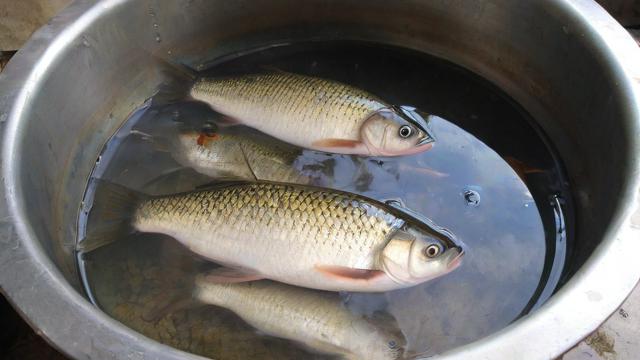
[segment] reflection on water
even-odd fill
[[[461,266],[451,274],[411,288],[380,294],[344,293],[340,295],[349,310],[369,318],[380,311],[392,314],[406,338],[409,352],[433,354],[476,340],[500,329],[517,318],[534,304],[549,275],[557,278],[558,270],[549,266],[554,255],[556,238],[549,240],[548,234],[555,234],[554,209],[545,199],[561,191],[556,186],[560,181],[551,155],[518,108],[490,86],[458,68],[414,53],[378,47],[351,44],[314,48],[293,46],[265,51],[219,65],[218,72],[246,72],[258,65],[271,64],[288,70],[335,78],[369,90],[398,104],[409,104],[439,115],[431,117],[431,127],[438,141],[432,150],[418,155],[393,158],[368,158],[303,150],[291,163],[291,167],[313,184],[356,193],[380,200],[399,199],[407,206],[453,232],[466,246],[466,255]],[[176,309],[157,322],[144,321],[143,314],[157,304],[157,297],[188,298],[193,288],[194,276],[212,266],[169,238],[152,234],[136,234],[131,237],[79,257],[87,282],[87,290],[102,309],[129,326],[152,338],[194,353],[221,359],[321,357],[305,347],[256,332],[236,315],[221,308],[194,303]],[[191,190],[215,180],[179,163],[175,154],[159,149],[154,140],[179,120],[181,128],[201,129],[204,124],[215,120],[217,115],[195,103],[182,103],[160,108],[146,108],[135,114],[108,147],[94,175],[150,194],[165,194]],[[267,142],[275,141],[248,128],[224,128],[218,131]],[[528,167],[512,167],[503,157],[516,159]]]

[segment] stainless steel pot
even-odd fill
[[[541,308],[492,336],[441,355],[448,359],[548,359],[560,354],[597,327],[621,303],[639,279],[640,229],[640,114],[637,82],[640,78],[640,51],[625,30],[591,0],[557,0],[517,1],[509,0],[445,1],[437,0],[371,1],[343,0],[269,1],[177,0],[173,1],[107,0],[75,2],[33,36],[0,76],[0,121],[2,125],[2,198],[0,206],[0,283],[2,290],[34,328],[65,353],[77,358],[167,359],[191,356],[157,343],[125,327],[95,308],[82,296],[73,258],[77,216],[87,178],[105,141],[158,84],[157,61],[159,57],[206,67],[206,60],[272,44],[309,39],[352,39],[399,45],[439,56],[468,68],[501,87],[534,116],[554,144],[566,166],[576,201],[575,252],[566,270],[569,281]]]

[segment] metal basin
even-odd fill
[[[439,356],[449,359],[544,359],[556,357],[597,327],[626,297],[640,277],[637,256],[640,252],[639,186],[640,182],[640,112],[637,82],[640,78],[640,51],[625,31],[593,1],[585,0],[384,1],[380,0],[234,1],[175,0],[171,2],[114,0],[106,1],[78,1],[36,33],[0,76],[0,119],[2,126],[2,201],[0,205],[0,284],[4,293],[37,331],[68,355],[78,358],[168,359],[192,356],[148,339],[108,317],[84,299],[73,259],[77,216],[86,182],[103,144],[133,109],[153,93],[161,78],[155,67],[159,57],[206,67],[206,60],[278,43],[316,39],[364,40],[401,46],[436,55],[470,69],[505,90],[539,122],[565,164],[574,193],[576,214],[574,251],[564,272],[567,281],[546,304],[498,333]]]

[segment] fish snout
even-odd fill
[[[451,252],[451,255],[449,255],[449,259],[447,266],[447,271],[449,272],[454,270],[461,265],[462,259],[465,253],[461,246],[457,246],[447,251]]]
[[[425,134],[418,142],[416,145],[418,147],[428,144],[434,143],[435,141],[435,139],[429,134]]]

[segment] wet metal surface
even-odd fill
[[[640,358],[640,285],[637,285],[633,291],[619,309],[613,314],[608,319],[599,329],[566,353],[561,359],[564,360],[634,360]],[[629,30],[634,39],[640,44],[640,31],[636,30]],[[632,219],[635,224],[640,224],[640,213],[636,213]]]

